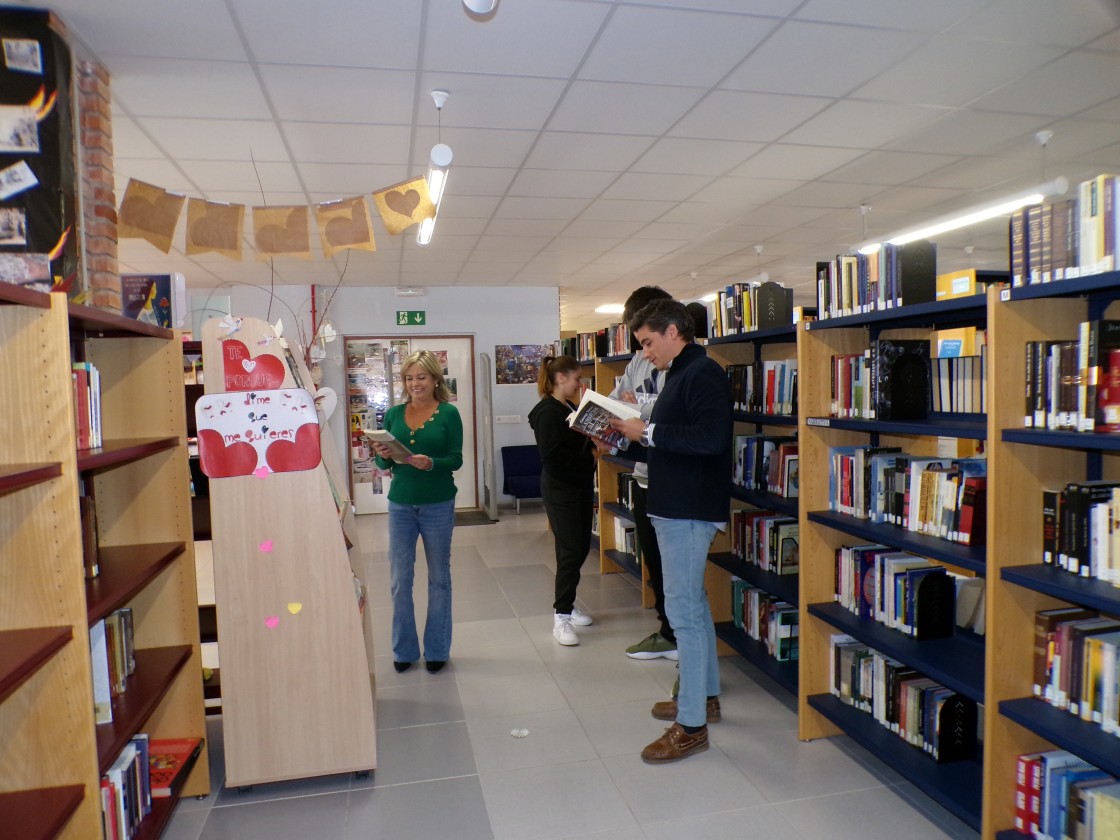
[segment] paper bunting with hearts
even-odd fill
[[[315,468],[321,461],[320,430],[313,397],[305,389],[283,389],[207,394],[195,403],[200,467],[209,478],[248,476],[266,466],[271,473],[305,471]]]
[[[373,198],[386,228],[391,235],[398,235],[413,224],[435,216],[436,209],[430,198],[426,179],[421,177],[385,189],[373,194]]]
[[[321,203],[315,206],[315,217],[320,236],[321,247],[325,256],[330,257],[339,251],[351,248],[372,251],[377,251],[367,204],[363,195],[353,198],[337,201]]]
[[[214,252],[239,261],[242,257],[245,207],[241,205],[219,203],[190,198],[187,204],[186,255]]]
[[[290,256],[308,259],[311,257],[308,210],[307,206],[281,206],[279,207],[253,207],[254,236],[258,260],[265,260],[278,256]]]
[[[146,240],[165,253],[169,253],[171,244],[185,200],[185,196],[168,192],[161,188],[130,178],[118,214],[117,238],[138,238]]]

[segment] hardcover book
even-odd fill
[[[577,408],[568,418],[568,423],[575,431],[624,451],[629,447],[630,441],[624,436],[609,425],[612,419],[622,419],[641,418],[640,410],[634,406],[600,394],[592,390],[586,390]]]
[[[363,435],[370,440],[379,443],[386,445],[392,450],[391,457],[394,462],[403,464],[408,463],[408,459],[413,453],[402,443],[386,430],[382,429],[363,429]]]
[[[200,753],[203,743],[201,739],[151,739],[149,745],[149,758],[151,794],[153,798],[167,798],[172,796],[173,790],[180,786],[185,779],[184,768]]]
[[[880,420],[900,421],[926,419],[930,404],[930,376],[929,341],[916,339],[880,339],[872,344],[872,376],[875,392],[875,417]]]

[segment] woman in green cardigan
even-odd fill
[[[388,497],[389,509],[393,655],[396,672],[406,671],[420,656],[413,593],[417,538],[422,538],[428,570],[428,603],[424,634],[424,655],[428,672],[435,673],[442,669],[449,657],[452,631],[452,586],[450,562],[456,491],[452,473],[462,466],[463,426],[435,354],[423,349],[407,356],[400,367],[405,401],[388,409],[381,425],[413,453],[404,464],[393,462],[387,445],[373,442],[378,467],[393,471]]]

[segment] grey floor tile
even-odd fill
[[[784,817],[804,837],[838,840],[943,840],[949,835],[910,804],[905,798],[890,787],[801,800],[796,807],[787,808],[783,813]]]
[[[439,840],[444,837],[459,840],[494,840],[478,776],[459,778],[355,791],[350,794],[345,840]]]
[[[495,772],[594,759],[599,757],[578,718],[568,709],[548,712],[477,718],[467,721],[467,727],[479,772]],[[513,737],[513,731],[528,733],[522,737]]]
[[[647,833],[639,826],[609,830],[604,832],[597,832],[590,834],[570,835],[560,838],[556,840],[647,840]]]
[[[241,806],[266,802],[325,795],[348,791],[350,784],[350,774],[342,774],[324,775],[248,786],[243,789],[224,787],[220,790],[214,804],[215,809],[227,806]]]
[[[370,780],[375,787],[449,778],[476,774],[476,762],[465,722],[456,722],[378,731],[378,752],[387,759],[378,763],[378,768]],[[357,780],[352,787],[357,788],[369,786],[364,780]]]
[[[647,840],[680,840],[684,838],[702,838],[706,840],[804,840],[804,836],[797,832],[784,817],[782,807],[772,805],[682,818],[647,824],[643,826]]]
[[[344,840],[346,827],[349,793],[345,792],[283,799],[277,801],[217,807],[212,810],[200,836],[200,840],[306,840],[313,837],[317,840]]]
[[[209,816],[209,808],[190,810],[184,808],[185,802],[181,800],[161,837],[165,840],[198,840]]]
[[[456,625],[465,622],[485,621],[508,618],[516,618],[516,615],[506,599],[501,593],[474,598],[468,598],[455,591],[453,598],[453,620]],[[453,638],[452,656],[456,653]],[[458,631],[458,627],[454,627],[455,635]]]
[[[979,836],[977,832],[908,782],[902,782],[892,788],[898,793],[903,796],[912,804],[945,832],[947,836],[951,837],[955,840],[975,840]]]
[[[569,708],[566,698],[553,678],[545,671],[533,673],[498,676],[485,676],[459,675],[458,682],[464,713],[468,720],[480,717],[560,710]]]
[[[419,679],[408,684],[380,687],[377,692],[376,721],[379,730],[449,722],[462,720],[464,715],[458,687],[455,680],[449,678],[451,668],[456,667],[454,663],[438,675],[429,675],[422,665],[414,666],[412,670],[418,673]]]
[[[545,840],[634,827],[637,822],[600,761],[589,761],[491,773],[479,774],[496,840]]]
[[[643,747],[659,734],[658,723],[650,714],[651,702],[647,700],[635,700],[629,702],[604,705],[581,705],[573,709],[600,758],[638,755]]]

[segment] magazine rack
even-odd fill
[[[363,586],[352,571],[343,525],[350,508],[329,435],[320,435],[322,461],[310,469],[242,474],[210,480],[215,584],[221,663],[227,786],[235,787],[312,776],[372,770],[376,763],[372,665],[373,653]],[[283,381],[276,388],[315,391],[303,362],[264,320],[248,319],[209,319],[202,331],[207,397],[225,393],[244,402],[251,392],[226,385],[259,387],[260,378],[227,377],[234,340],[240,342],[242,356],[235,361],[243,372],[269,370]],[[319,426],[326,424],[320,410]]]

